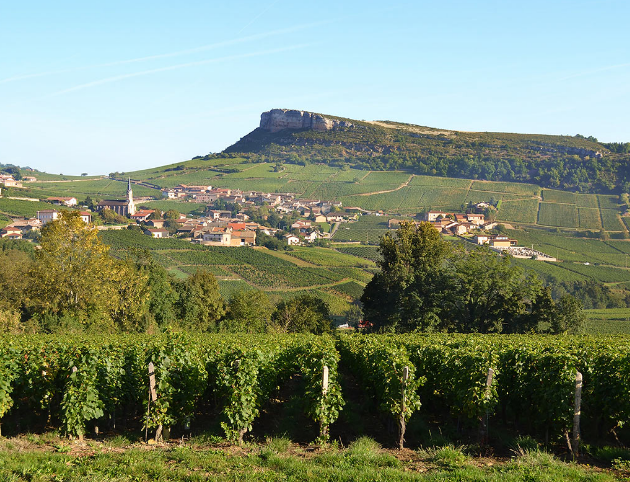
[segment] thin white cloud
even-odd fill
[[[280,48],[242,54],[215,58],[211,59],[174,65],[132,73],[119,75],[105,78],[75,86],[52,93],[45,98],[53,97],[113,82],[115,82],[131,78],[196,66],[241,59],[274,54],[299,49],[310,46],[315,45],[315,43],[309,43],[305,44],[301,44]]]
[[[257,15],[240,29],[237,33],[238,34],[239,34],[252,24],[259,18],[276,4],[279,0],[275,0],[268,5]]]
[[[167,53],[110,62],[66,69],[52,70],[43,72],[14,76],[3,79],[0,79],[0,84],[27,79],[74,72],[96,68],[110,67],[115,66],[161,59],[186,55],[197,53],[228,46],[260,40],[270,37],[287,34],[302,30],[336,22],[337,18],[328,20],[296,25],[289,27],[233,39],[228,40],[193,48]]]
[[[630,63],[622,63],[624,64],[619,64],[607,66],[575,73],[555,80],[559,81],[563,81],[571,79],[585,76],[593,74],[607,71],[614,70],[630,66]]]

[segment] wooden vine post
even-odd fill
[[[328,366],[323,366],[322,381],[322,413],[325,406],[325,399],[328,391],[329,381],[329,370]],[[328,434],[328,426],[323,419],[323,412],[322,415],[322,419],[320,419],[320,438],[325,439]]]
[[[480,416],[480,439],[482,444],[486,444],[488,441],[488,427],[489,411],[486,409],[485,415]],[[488,370],[484,395],[484,401],[486,401],[490,398],[491,394],[491,388],[493,381],[494,371],[491,367]]]
[[[155,373],[154,366],[151,361],[148,366],[149,380],[149,396],[147,408],[147,421],[145,427],[145,442],[149,441],[148,440],[148,424],[150,413],[150,405],[153,400],[154,403],[157,399]],[[159,425],[156,431],[155,441],[157,442],[161,437],[162,429],[162,425]]]
[[[581,398],[583,382],[583,375],[577,370],[575,381],[574,415],[573,424],[573,434],[571,446],[572,452],[575,457],[579,456],[580,427],[581,403]]]
[[[83,433],[79,433],[78,438],[79,442],[82,442],[84,439]],[[75,366],[73,366],[71,370],[74,375],[78,370],[79,369]],[[71,436],[70,438],[72,438]]]
[[[238,445],[242,445],[244,440],[244,436],[247,432],[249,427],[245,426],[240,428],[238,434]],[[233,365],[236,372],[238,372],[240,368],[241,363],[241,359],[236,359]]]
[[[398,419],[399,427],[399,449],[403,449],[404,443],[404,438],[406,427],[405,417],[406,407],[406,389],[407,381],[409,378],[409,368],[410,367],[406,366],[403,368],[402,385],[401,410],[399,420]]]

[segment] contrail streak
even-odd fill
[[[199,61],[180,64],[159,68],[132,73],[109,77],[102,79],[82,84],[53,93],[45,97],[53,97],[80,90],[104,84],[118,81],[130,78],[153,74],[168,71],[208,64],[241,59],[283,52],[302,48],[313,45],[314,43],[300,44],[292,46],[262,51],[216,58]]]
[[[240,29],[237,33],[238,34],[239,34],[252,24],[260,17],[276,4],[279,0],[276,0],[271,3],[265,8],[256,16]]]
[[[626,63],[622,64],[619,64],[583,71],[557,79],[557,81],[562,81],[580,77],[585,76],[592,74],[621,68],[630,66],[630,63]]]
[[[86,66],[35,73],[9,77],[0,80],[0,84],[21,80],[46,76],[73,72],[95,68],[107,67],[147,61],[179,56],[202,52],[214,49],[263,39],[269,37],[281,35],[290,33],[335,22],[337,19],[327,20],[297,25],[290,27],[219,42],[207,45],[179,51],[136,58]]]

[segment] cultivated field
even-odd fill
[[[364,286],[373,275],[365,269],[374,269],[375,263],[371,260],[362,257],[325,248],[299,247],[293,251],[283,252],[270,251],[265,248],[237,247],[209,247],[192,244],[188,241],[176,239],[153,239],[139,232],[123,230],[119,231],[106,231],[101,233],[102,239],[112,247],[112,254],[123,257],[130,248],[148,249],[156,261],[177,277],[185,277],[201,269],[207,269],[217,277],[222,295],[227,298],[237,291],[254,289],[263,290],[275,299],[294,297],[301,293],[313,293],[330,303],[332,315],[342,316],[351,302],[360,297]]]

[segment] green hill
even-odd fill
[[[334,166],[348,165],[355,168],[375,170],[390,170],[407,169],[419,174],[499,181],[533,182],[544,187],[567,189],[582,192],[597,192],[628,191],[630,180],[628,169],[630,158],[630,143],[603,144],[591,137],[479,132],[464,132],[386,121],[366,122],[318,114],[310,114],[334,121],[339,121],[350,125],[324,130],[309,128],[285,129],[277,130],[259,127],[225,150],[228,154],[245,155],[252,161],[322,162]]]

